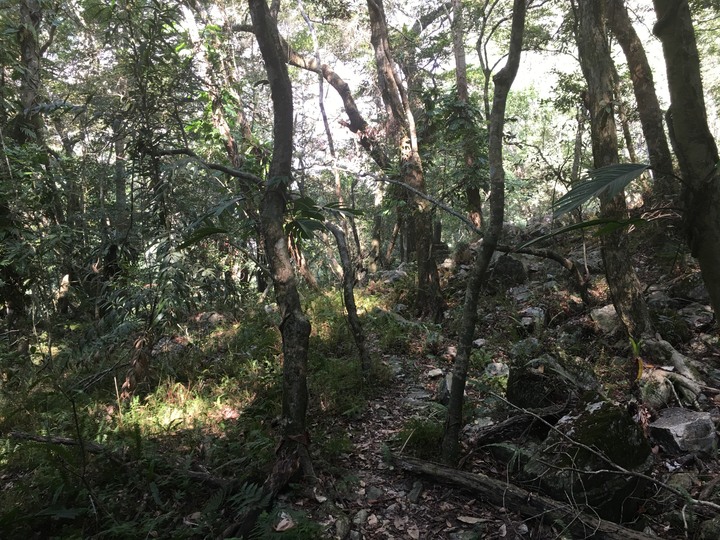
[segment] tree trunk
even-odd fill
[[[625,0],[606,0],[606,19],[610,29],[622,48],[627,61],[637,105],[639,117],[646,143],[655,181],[653,188],[653,196],[662,199],[672,197],[678,190],[678,181],[674,178],[672,160],[663,125],[663,118],[656,92],[652,73],[642,43],[633,27],[625,5]]]
[[[456,77],[457,97],[466,109],[469,104],[469,95],[467,77],[467,70],[464,39],[465,33],[463,18],[463,0],[452,0],[453,16],[452,28],[453,48],[456,65],[455,73]],[[481,179],[474,178],[471,172],[474,164],[478,161],[477,152],[478,148],[471,137],[467,137],[464,146],[464,157],[465,173],[460,182],[465,186],[466,201],[469,218],[478,230],[483,226],[482,206],[482,199],[478,185]]]
[[[389,114],[389,129],[397,133],[394,143],[400,154],[400,164],[401,178],[404,183],[421,192],[426,192],[421,159],[419,152],[414,117],[411,110],[407,92],[393,59],[382,0],[367,0],[371,30],[371,41],[374,51],[379,84],[383,101]],[[436,262],[432,254],[432,225],[431,204],[425,199],[411,192],[407,195],[410,211],[408,223],[414,235],[418,277],[415,304],[416,315],[438,322],[442,320],[444,305],[439,285],[439,279]]]
[[[576,37],[582,70],[588,86],[588,106],[590,113],[593,162],[595,168],[618,163],[617,131],[613,111],[613,67],[605,28],[602,3],[591,0],[578,0],[576,4],[577,32]],[[628,236],[624,229],[602,235],[602,251],[608,285],[614,306],[629,335],[636,339],[653,332],[647,307],[642,294],[641,287],[631,263],[627,244]],[[621,220],[628,216],[624,192],[611,199],[605,196],[600,197],[601,213],[606,218]]]
[[[280,328],[283,345],[283,440],[278,456],[278,463],[286,462],[288,457],[294,455],[298,457],[306,475],[313,474],[307,447],[309,440],[306,431],[306,412],[308,400],[307,381],[307,356],[311,326],[302,309],[283,225],[288,186],[291,174],[293,118],[292,89],[280,43],[276,25],[264,0],[249,0],[251,16],[255,33],[265,64],[270,85],[274,112],[274,138],[273,155],[263,199],[260,219],[264,243],[281,318]]]
[[[489,225],[483,240],[481,252],[476,259],[466,290],[462,317],[459,348],[454,362],[448,410],[442,445],[442,460],[448,464],[456,464],[459,453],[459,435],[462,425],[462,413],[469,358],[472,347],[477,319],[477,305],[481,286],[491,259],[500,238],[504,217],[505,172],[503,165],[503,135],[507,97],[518,70],[520,60],[525,22],[526,8],[526,0],[514,0],[510,41],[507,63],[494,77],[494,91],[489,130],[489,159],[491,188]]]
[[[671,102],[668,118],[671,138],[683,179],[683,197],[685,231],[692,254],[699,262],[705,284],[716,316],[720,309],[720,177],[717,166],[719,159],[717,145],[708,126],[697,46],[688,2],[678,0],[653,0],[658,20],[653,31],[661,40],[666,64]]]
[[[349,324],[361,361],[361,367],[364,379],[368,379],[370,374],[371,364],[369,352],[365,344],[365,337],[359,317],[358,317],[354,294],[354,288],[355,274],[348,250],[345,233],[338,227],[330,222],[324,225],[332,232],[336,239],[341,260],[343,275],[343,296]]]

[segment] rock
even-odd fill
[[[617,465],[634,472],[647,473],[652,466],[653,458],[649,443],[644,436],[641,427],[635,423],[626,409],[605,401],[590,402],[578,413],[564,417],[556,425],[557,431],[553,430],[523,468],[521,478],[540,487],[558,500],[572,500],[581,501],[594,509],[601,517],[618,522],[627,521],[635,516],[639,502],[643,500],[644,483],[638,478],[597,471],[609,468],[608,464],[594,453],[572,443],[560,433],[584,445],[596,449]]]
[[[592,319],[603,333],[610,335],[615,333],[620,327],[620,322],[614,307],[611,303],[601,308],[593,309],[590,314]]]
[[[391,310],[397,313],[401,313],[407,310],[408,308],[408,306],[404,304],[401,303],[397,304]]]
[[[529,359],[539,355],[542,351],[541,345],[538,339],[534,337],[530,337],[517,342],[512,345],[510,353],[513,358],[517,360]]]
[[[420,387],[410,387],[407,396],[405,399],[405,403],[410,406],[415,407],[420,407],[427,406],[431,396],[430,392]]]
[[[709,413],[692,411],[687,409],[674,407],[660,411],[658,419],[650,424],[650,435],[656,441],[668,452],[673,453],[692,452],[711,453],[716,449],[716,435],[715,426]]]
[[[407,497],[409,501],[414,504],[417,504],[421,494],[423,490],[423,485],[421,481],[418,480],[413,483],[413,488],[409,493]]]
[[[524,408],[538,408],[566,402],[573,396],[578,396],[587,392],[597,393],[599,385],[590,367],[581,359],[557,358],[546,354],[529,361],[515,361],[510,366],[506,392],[507,399],[514,405]]]
[[[517,445],[509,442],[500,442],[487,445],[487,447],[493,457],[501,463],[506,464],[509,473],[513,474],[517,472],[530,462],[537,449],[537,444],[530,442],[525,442],[521,445]]]
[[[477,348],[480,348],[483,347],[486,343],[488,341],[482,338],[479,338],[473,341],[473,346]]]
[[[697,302],[709,304],[710,302],[710,297],[705,285],[702,283],[688,291],[687,296],[690,299]]]
[[[706,328],[713,322],[714,318],[713,312],[710,306],[697,303],[693,303],[679,310],[678,313],[687,321],[691,328],[698,330]]]
[[[717,517],[710,520],[703,522],[700,527],[699,540],[717,540],[720,536],[720,517]]]
[[[166,336],[159,338],[153,347],[151,354],[154,357],[160,355],[172,355],[177,356],[184,352],[191,344],[187,338],[180,336],[168,337],[170,336]]]
[[[384,495],[384,491],[380,488],[372,486],[367,489],[366,494],[366,499],[369,501],[373,501],[380,500]],[[366,515],[365,517],[367,517],[367,513]]]
[[[427,374],[428,378],[434,379],[435,378],[441,377],[443,374],[443,370],[438,368],[437,368],[430,370]]]
[[[335,522],[335,529],[336,537],[340,539],[345,539],[348,535],[350,531],[351,527],[351,523],[347,516],[343,515],[338,516]]]
[[[435,395],[435,400],[443,405],[448,405],[452,386],[452,374],[450,373],[443,378],[438,382]]]
[[[509,375],[510,369],[508,365],[500,362],[492,362],[486,366],[484,371],[484,375],[491,378],[502,377],[506,377]]]
[[[490,271],[489,282],[500,287],[501,289],[506,290],[509,288],[524,284],[527,280],[527,273],[523,264],[521,261],[508,255],[504,255],[499,257]]]
[[[521,318],[521,324],[526,331],[529,332],[540,329],[545,326],[546,317],[546,313],[544,309],[539,307],[529,307],[520,312],[519,314]]]
[[[673,300],[663,288],[659,285],[651,285],[648,289],[648,294],[646,300],[648,307],[652,309],[664,309],[669,307],[674,304]]]
[[[517,303],[521,303],[527,301],[532,297],[532,293],[528,286],[524,286],[513,287],[509,289],[509,294],[514,298]]]
[[[357,525],[361,525],[365,524],[369,514],[368,510],[363,508],[356,513],[352,520],[353,524]],[[370,499],[369,492],[368,493],[368,499]]]

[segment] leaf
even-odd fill
[[[217,234],[227,234],[228,230],[224,228],[220,227],[212,226],[207,226],[196,230],[182,243],[178,247],[179,250],[184,249],[191,246],[196,244],[205,238],[212,235]]]
[[[572,224],[558,229],[552,232],[522,244],[515,249],[519,250],[524,249],[532,245],[558,235],[573,231],[587,228],[598,227],[597,235],[606,234],[619,228],[628,227],[646,222],[641,218],[632,218],[624,220],[620,220],[605,218],[601,218]]]
[[[458,515],[457,520],[463,523],[470,524],[475,524],[479,523],[483,521],[481,518],[477,518],[469,516],[459,516]]]
[[[632,164],[610,165],[589,171],[587,180],[580,183],[553,204],[554,217],[558,217],[579,207],[593,198],[605,194],[610,198],[618,194],[633,180],[639,177],[642,173],[651,167],[646,164]]]

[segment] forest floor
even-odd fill
[[[194,314],[186,324],[148,334],[133,326],[86,324],[62,321],[48,334],[57,345],[39,346],[30,366],[4,359],[0,404],[0,538],[189,538],[219,538],[246,508],[265,505],[258,488],[274,463],[281,403],[280,346],[275,313],[269,300],[251,296],[236,312]],[[468,266],[455,263],[442,269],[443,290],[448,303],[446,321],[440,326],[416,320],[410,312],[414,283],[412,272],[398,269],[371,276],[356,292],[376,369],[369,382],[363,382],[338,293],[303,293],[313,325],[309,369],[310,403],[307,419],[316,481],[295,480],[261,517],[251,539],[434,539],[445,540],[577,538],[540,512],[529,515],[510,504],[489,503],[493,496],[401,470],[395,458],[412,457],[438,462],[445,413],[442,383],[452,368]],[[609,399],[624,406],[633,401],[632,346],[621,335],[591,317],[591,310],[609,305],[602,277],[593,282],[592,306],[583,305],[561,268],[552,261],[526,258],[524,282],[503,282],[512,272],[492,276],[481,301],[477,346],[471,354],[460,470],[487,475],[508,486],[514,482],[507,459],[476,442],[472,433],[495,420],[507,382],[505,370],[522,345],[537,349],[539,355],[563,352],[592,367]],[[708,387],[720,387],[720,354],[716,324],[699,291],[700,277],[690,258],[672,253],[658,264],[655,243],[633,254],[653,307],[657,330],[681,352],[699,361]],[[720,518],[658,488],[650,493],[629,528],[664,538],[716,539]],[[670,455],[654,447],[651,477],[673,485],[691,497],[720,502],[720,466],[715,455]],[[124,401],[120,393],[140,358],[149,370]],[[592,244],[585,253],[593,276],[601,275],[600,251]],[[697,406],[720,419],[716,393],[709,392]],[[511,441],[521,447],[532,442],[530,428]],[[666,298],[683,300],[678,307],[663,307]]]

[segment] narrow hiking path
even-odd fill
[[[410,475],[393,467],[388,460],[389,452],[401,454],[411,432],[407,426],[413,424],[413,420],[427,420],[435,417],[442,424],[438,406],[434,402],[436,387],[441,378],[436,376],[438,368],[449,369],[449,364],[439,366],[437,360],[425,357],[385,355],[383,361],[392,371],[392,383],[377,396],[369,401],[365,413],[345,425],[348,437],[352,441],[353,449],[341,457],[338,467],[343,473],[319,478],[328,502],[321,496],[312,514],[333,532],[335,538],[366,539],[437,539],[462,540],[521,537],[529,532],[528,526],[504,509],[485,504],[474,495],[452,487]],[[439,451],[438,447],[427,449],[428,453]]]

